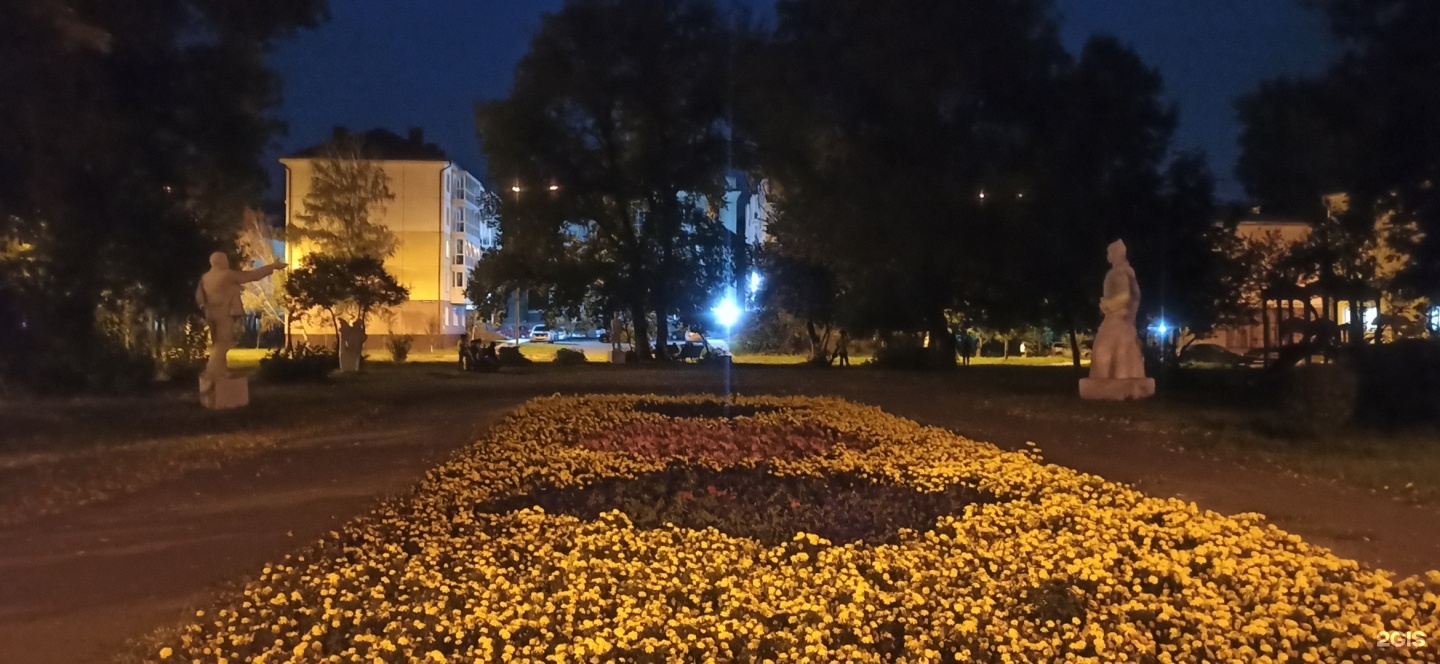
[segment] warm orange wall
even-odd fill
[[[396,233],[399,241],[396,253],[385,261],[386,268],[403,285],[410,289],[410,302],[401,308],[397,333],[424,334],[430,317],[440,315],[439,300],[449,300],[449,274],[451,270],[442,241],[447,241],[446,224],[449,218],[449,201],[445,198],[443,173],[450,163],[434,161],[377,161],[389,178],[389,187],[394,196],[375,220]],[[312,159],[281,159],[287,170],[286,197],[286,227],[293,227],[303,209],[313,172]],[[291,266],[297,266],[312,249],[303,244],[287,243],[287,260]],[[382,332],[386,326],[372,321],[371,328]]]

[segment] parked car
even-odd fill
[[[537,325],[530,331],[529,340],[533,343],[553,343],[559,341],[562,333],[546,325]]]
[[[1229,366],[1241,366],[1247,364],[1247,358],[1231,351],[1217,344],[1209,343],[1198,343],[1185,348],[1180,354],[1179,359],[1182,364],[1192,364],[1196,363]]]

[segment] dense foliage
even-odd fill
[[[1162,79],[1132,51],[1111,37],[1095,37],[1074,57],[1061,47],[1051,3],[1040,0],[998,0],[889,4],[793,0],[778,3],[778,30],[752,48],[741,125],[751,141],[756,166],[778,183],[772,264],[804,268],[778,270],[768,287],[792,299],[828,279],[834,283],[807,303],[777,303],[804,319],[839,317],[851,331],[928,333],[935,362],[954,363],[954,333],[973,324],[999,330],[1043,326],[1074,333],[1089,330],[1098,319],[1095,295],[1105,271],[1104,246],[1120,237],[1127,241],[1146,295],[1142,317],[1159,319],[1161,310],[1177,324],[1203,331],[1213,324],[1219,304],[1233,299],[1219,275],[1209,178],[1199,158],[1171,153],[1170,139],[1177,115],[1162,99]],[[832,311],[834,293],[843,293],[843,311]]]
[[[317,24],[326,14],[323,0],[259,0],[243,3],[191,0],[147,4],[142,12],[130,3],[77,0],[17,0],[0,4],[0,195],[0,373],[6,380],[77,387],[118,365],[115,353],[146,354],[148,324],[193,312],[193,289],[211,251],[232,249],[244,209],[257,203],[267,181],[260,157],[280,127],[268,113],[278,101],[278,81],[265,58],[275,41]]]
[[[503,200],[500,211],[507,252],[523,253],[537,266],[563,254],[564,235],[582,226],[584,250],[597,270],[587,282],[598,286],[612,311],[625,311],[635,327],[635,347],[642,358],[649,357],[652,334],[646,319],[653,312],[661,329],[654,335],[663,347],[665,321],[695,299],[706,299],[720,284],[729,244],[708,208],[719,202],[725,161],[724,100],[727,32],[714,5],[706,0],[574,0],[544,19],[516,73],[510,96],[478,106],[477,124],[493,180],[521,189]],[[554,279],[528,287],[553,286]],[[524,258],[509,264],[521,268]]]
[[[1440,41],[1432,38],[1440,24],[1440,4],[1424,0],[1308,0],[1328,24],[1339,51],[1339,59],[1318,77],[1266,81],[1237,102],[1244,128],[1238,175],[1252,197],[1269,211],[1333,226],[1326,254],[1311,257],[1315,272],[1365,285],[1375,285],[1376,265],[1365,265],[1367,245],[1389,236],[1384,219],[1402,246],[1413,252],[1415,260],[1404,268],[1392,285],[1412,296],[1440,301],[1440,144]],[[1344,210],[1328,209],[1322,196],[1348,194]]]
[[[337,368],[337,353],[332,350],[301,343],[270,351],[259,363],[259,379],[272,383],[314,383],[326,381]]]

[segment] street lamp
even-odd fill
[[[730,337],[730,329],[738,322],[741,312],[733,297],[726,296],[718,305],[712,309],[712,313],[715,317],[717,323],[726,328],[726,339],[728,344]]]

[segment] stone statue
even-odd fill
[[[225,253],[215,252],[209,258],[211,269],[203,275],[196,289],[196,303],[202,310],[211,334],[211,348],[206,368],[200,378],[201,402],[211,408],[235,407],[248,400],[248,386],[236,386],[233,381],[240,380],[232,377],[228,369],[226,358],[228,352],[235,344],[235,326],[238,318],[244,314],[241,298],[243,284],[259,280],[286,266],[283,261],[250,270],[233,270]]]
[[[1140,292],[1134,271],[1128,262],[1124,242],[1118,240],[1107,247],[1107,257],[1112,268],[1107,272],[1099,305],[1104,317],[1093,344],[1089,378],[1080,380],[1080,395],[1088,399],[1124,399],[1149,397],[1154,394],[1154,381],[1144,376],[1144,362],[1137,331],[1136,320],[1140,302]]]

